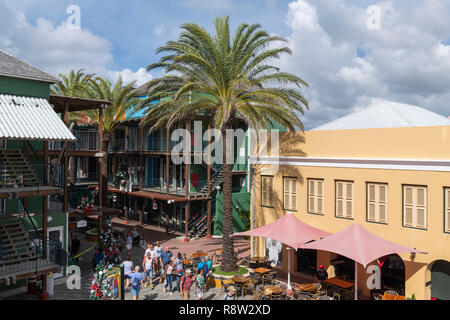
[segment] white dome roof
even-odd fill
[[[441,126],[450,125],[450,119],[420,107],[412,105],[405,104],[379,99],[373,99],[369,106],[363,110],[352,113],[312,129],[313,130],[335,130],[358,129],[381,128],[408,127]]]

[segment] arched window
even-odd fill
[[[436,299],[443,300],[450,300],[450,262],[443,260],[437,260],[433,265],[431,271],[431,297]]]

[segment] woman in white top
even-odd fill
[[[126,261],[124,261],[124,275],[126,280],[125,289],[126,290],[128,289],[130,281],[130,274],[132,273],[133,267],[133,263],[130,259],[130,257],[128,254],[127,257]]]
[[[173,295],[172,291],[173,273],[174,268],[173,261],[174,260],[170,260],[165,269],[165,285],[163,289],[165,293],[168,285],[169,285],[169,289],[170,295]]]

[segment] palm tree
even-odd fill
[[[134,107],[138,104],[137,93],[135,89],[135,82],[124,85],[121,76],[113,86],[110,80],[97,77],[89,81],[85,89],[85,97],[95,99],[110,101],[110,105],[103,109],[103,122],[102,120],[103,134],[103,155],[102,176],[102,182],[103,190],[101,190],[102,194],[103,205],[106,205],[108,180],[108,167],[107,150],[112,139],[113,133],[121,121],[125,119],[125,115],[128,110]],[[98,129],[100,120],[98,110],[92,110],[83,112],[92,119],[94,127]]]
[[[228,17],[214,19],[215,35],[211,35],[203,28],[196,24],[190,23],[182,25],[183,30],[178,40],[168,42],[157,50],[158,53],[166,53],[159,62],[147,66],[148,71],[158,68],[163,68],[165,72],[164,76],[149,82],[148,87],[153,86],[153,92],[147,100],[143,101],[142,106],[156,98],[161,101],[148,111],[142,125],[152,123],[151,130],[172,126],[192,119],[193,115],[201,115],[210,120],[214,127],[222,132],[223,141],[227,141],[227,129],[232,129],[237,118],[243,119],[254,129],[267,129],[272,124],[277,123],[292,132],[297,128],[304,129],[298,113],[303,114],[303,107],[308,108],[308,103],[299,90],[303,86],[307,86],[306,82],[296,75],[283,72],[269,63],[283,54],[292,54],[288,47],[275,47],[276,43],[286,42],[284,38],[269,35],[259,24],[241,24],[235,32],[233,37],[230,36]],[[223,142],[223,257],[221,270],[231,272],[238,269],[234,255],[232,208],[232,164],[226,163],[228,149]]]
[[[83,97],[85,94],[85,90],[87,85],[95,74],[85,74],[82,68],[75,72],[72,68],[68,75],[60,74],[59,75],[61,82],[51,86],[51,92],[54,94],[66,96],[71,97]]]

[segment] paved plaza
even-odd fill
[[[179,252],[188,256],[200,249],[209,253],[211,257],[213,251],[222,248],[222,239],[218,238],[192,240],[188,243],[184,242],[181,234],[173,232],[166,234],[164,230],[156,227],[143,225],[145,226],[139,229],[146,242],[153,243],[160,241],[162,247],[168,246],[175,256]],[[48,298],[51,300],[88,300],[90,295],[90,286],[93,278],[92,259],[95,248],[82,255],[77,263],[81,270],[81,289],[77,289],[69,290],[66,283],[67,279],[63,278],[55,279],[54,286],[54,295]],[[153,290],[148,286],[141,289],[139,300],[184,300],[179,292],[173,292],[173,295],[163,291],[163,284],[160,283],[159,276],[154,278],[153,282],[154,286]],[[238,255],[239,259],[249,254],[249,241],[245,239],[235,239],[235,246],[238,251]],[[140,247],[133,247],[129,254],[134,264],[142,267],[142,261],[144,254],[144,249]],[[220,288],[207,287],[204,300],[222,300],[223,294]],[[76,233],[81,241],[81,247],[80,252],[95,247],[96,243],[87,241],[83,233]],[[10,297],[7,299],[22,300],[34,300],[39,298],[35,295],[22,294]],[[125,226],[120,220],[115,220],[114,227],[116,229],[126,228],[131,230],[137,223],[132,222]],[[130,290],[125,291],[125,300],[132,300],[132,295]],[[195,288],[191,288],[191,300],[197,300]],[[121,253],[122,258],[126,259],[126,249],[123,249]],[[252,296],[247,296],[241,297],[238,299],[252,299]],[[176,287],[175,280],[173,283],[173,291]]]

